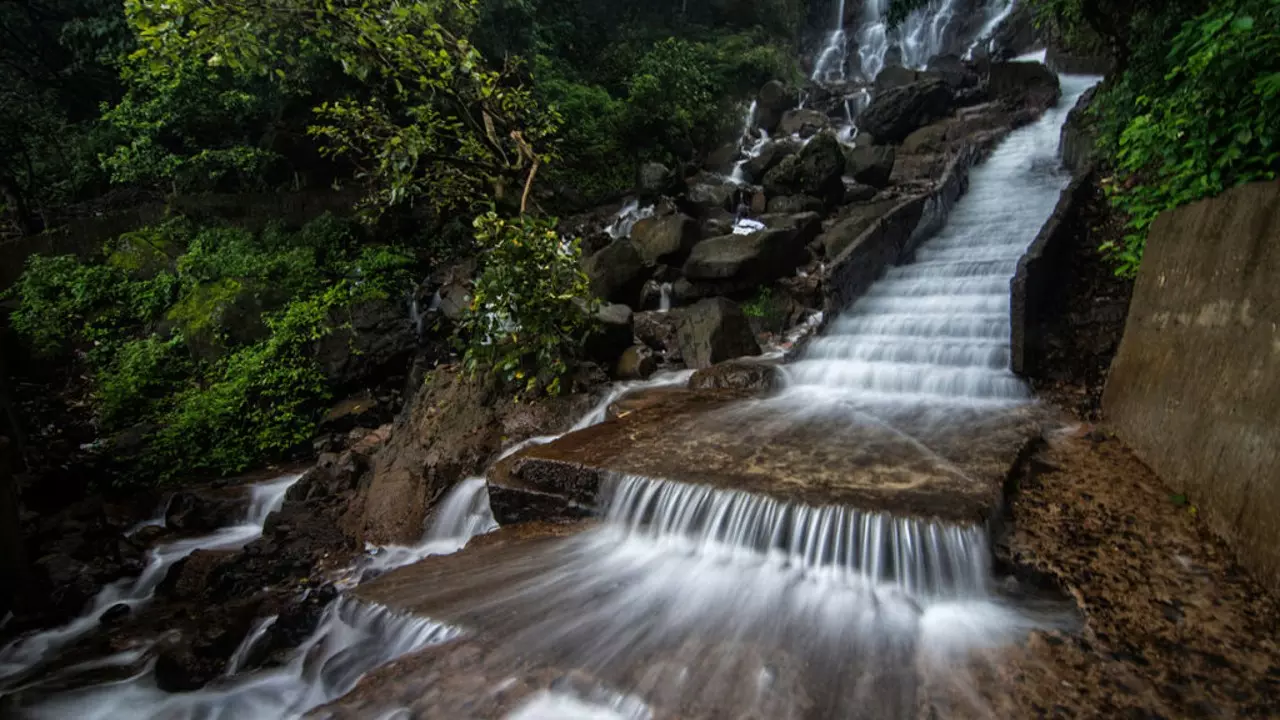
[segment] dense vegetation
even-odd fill
[[[558,392],[592,329],[592,307],[576,240],[559,236],[553,215],[623,195],[643,161],[684,162],[726,140],[738,123],[744,98],[769,79],[795,77],[796,40],[808,6],[795,0],[769,0],[740,7],[695,0],[640,6],[594,0],[430,0],[420,3],[214,0],[39,0],[0,3],[0,239],[58,229],[69,220],[181,195],[343,191],[357,199],[351,221],[324,217],[301,228],[277,225],[258,232],[202,215],[197,221],[171,211],[168,219],[113,239],[94,258],[36,257],[11,295],[21,303],[11,320],[42,362],[64,363],[87,382],[96,425],[141,481],[199,471],[229,473],[302,446],[338,385],[316,359],[323,340],[350,332],[348,314],[367,302],[403,304],[415,280],[460,257],[478,253],[481,266],[470,306],[454,329],[468,368],[498,374],[520,393]]]

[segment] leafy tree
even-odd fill
[[[1140,262],[1148,228],[1160,212],[1219,193],[1235,185],[1260,179],[1274,179],[1280,168],[1280,0],[1223,0],[1205,13],[1186,23],[1167,48],[1143,48],[1155,58],[1141,58],[1159,67],[1163,60],[1164,72],[1128,72],[1101,97],[1094,111],[1102,126],[1102,149],[1114,164],[1114,175],[1107,184],[1113,204],[1130,217],[1130,233],[1121,242],[1103,247],[1116,259],[1118,275],[1134,275]]]
[[[541,110],[523,84],[515,60],[493,70],[465,35],[476,19],[476,0],[435,0],[406,4],[383,0],[353,4],[316,0],[184,0],[163,4],[126,0],[126,13],[138,34],[140,47],[134,58],[146,63],[158,79],[191,61],[292,87],[302,79],[299,69],[329,62],[360,84],[357,90],[317,105],[310,133],[323,142],[328,155],[351,162],[370,193],[368,206],[375,211],[421,198],[440,210],[474,205],[477,199],[492,195],[500,202],[525,206],[538,168],[547,157],[538,149],[557,124],[555,115]]]
[[[543,390],[556,395],[563,387],[563,381],[593,328],[592,305],[582,301],[589,296],[588,281],[580,263],[581,253],[578,239],[563,238],[556,232],[554,219],[537,219],[527,216],[507,221],[491,211],[475,219],[476,240],[483,250],[483,268],[474,288],[472,304],[461,322],[466,337],[465,364],[472,373],[487,367],[525,394]]]

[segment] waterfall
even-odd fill
[[[826,335],[811,342],[799,361],[785,367],[789,393],[808,400],[841,396],[892,404],[1015,404],[1029,399],[1029,389],[1010,371],[1010,283],[1022,255],[1052,211],[1069,178],[1060,168],[1055,151],[1059,126],[1074,102],[1097,78],[1063,76],[1064,101],[1039,122],[1013,132],[984,164],[972,169],[969,192],[959,200],[942,230],[918,249],[911,263],[889,269],[854,305],[831,323]]]
[[[248,507],[238,523],[218,530],[208,535],[165,542],[151,550],[145,567],[138,577],[120,580],[103,588],[80,616],[63,626],[21,638],[0,649],[0,688],[4,679],[21,675],[39,666],[60,650],[86,635],[98,626],[101,614],[120,603],[136,610],[149,603],[157,588],[173,565],[198,550],[211,549],[237,549],[261,536],[267,516],[282,506],[286,492],[301,476],[292,474],[251,486]],[[150,520],[148,524],[164,524],[161,518]]]
[[[846,75],[845,69],[847,53],[847,42],[844,28],[845,0],[838,0],[837,9],[833,29],[828,33],[825,44],[817,59],[810,79],[815,83],[830,82],[844,82]]]
[[[655,210],[652,205],[640,207],[639,201],[632,199],[626,202],[622,208],[618,211],[613,220],[606,228],[606,233],[613,239],[629,238],[636,223],[642,220],[653,216]]]
[[[615,477],[603,493],[606,522],[625,528],[630,536],[709,557],[721,556],[728,561],[747,553],[800,572],[825,571],[871,584],[890,584],[915,597],[980,596],[986,593],[990,552],[984,529],[975,526],[963,527],[912,518],[901,518],[844,507],[811,507],[742,492],[633,476]]]
[[[948,34],[957,18],[956,5],[959,0],[933,0],[926,6],[911,13],[900,26],[891,32],[886,21],[889,0],[867,0],[864,7],[862,24],[856,32],[861,73],[866,82],[872,82],[886,65],[886,57],[891,47],[897,46],[902,52],[902,64],[908,68],[923,69],[931,58],[948,50]]]
[[[1016,0],[989,0],[984,7],[984,23],[967,49],[964,55],[964,59],[972,59],[977,49],[985,45],[988,51],[992,50],[992,35],[999,26],[1014,11]]]

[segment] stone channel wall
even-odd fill
[[[1075,243],[1079,241],[1083,208],[1095,180],[1091,171],[1075,178],[1062,193],[1055,209],[1020,261],[1011,284],[1011,368],[1016,374],[1033,377],[1041,373],[1047,353],[1045,330],[1064,310],[1061,301],[1066,295],[1065,286],[1069,279],[1061,270],[1068,265]]]
[[[995,142],[989,141],[978,143],[965,143],[948,163],[941,180],[930,193],[906,200],[888,212],[847,247],[829,266],[825,285],[825,316],[828,320],[852,305],[883,273],[886,268],[909,259],[917,247],[943,226],[951,210],[967,188],[969,169],[988,154]]]
[[[1280,181],[1240,186],[1220,196],[1162,214],[1152,226],[1121,346],[1106,387],[1102,408],[1117,433],[1164,481],[1171,491],[1185,493],[1214,531],[1222,535],[1237,552],[1239,561],[1272,588],[1280,589],[1280,213]]]

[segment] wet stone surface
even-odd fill
[[[743,401],[740,394],[710,391],[667,391],[647,396],[645,402],[610,421],[520,453],[498,465],[489,475],[491,487],[562,497],[580,506],[591,507],[604,480],[613,475],[630,474],[748,492],[812,506],[833,505],[977,525],[994,517],[1008,470],[1040,428],[1034,406],[1008,408],[999,412],[947,410],[947,422],[928,409],[897,408],[889,419],[836,404],[811,403],[786,397]]]

